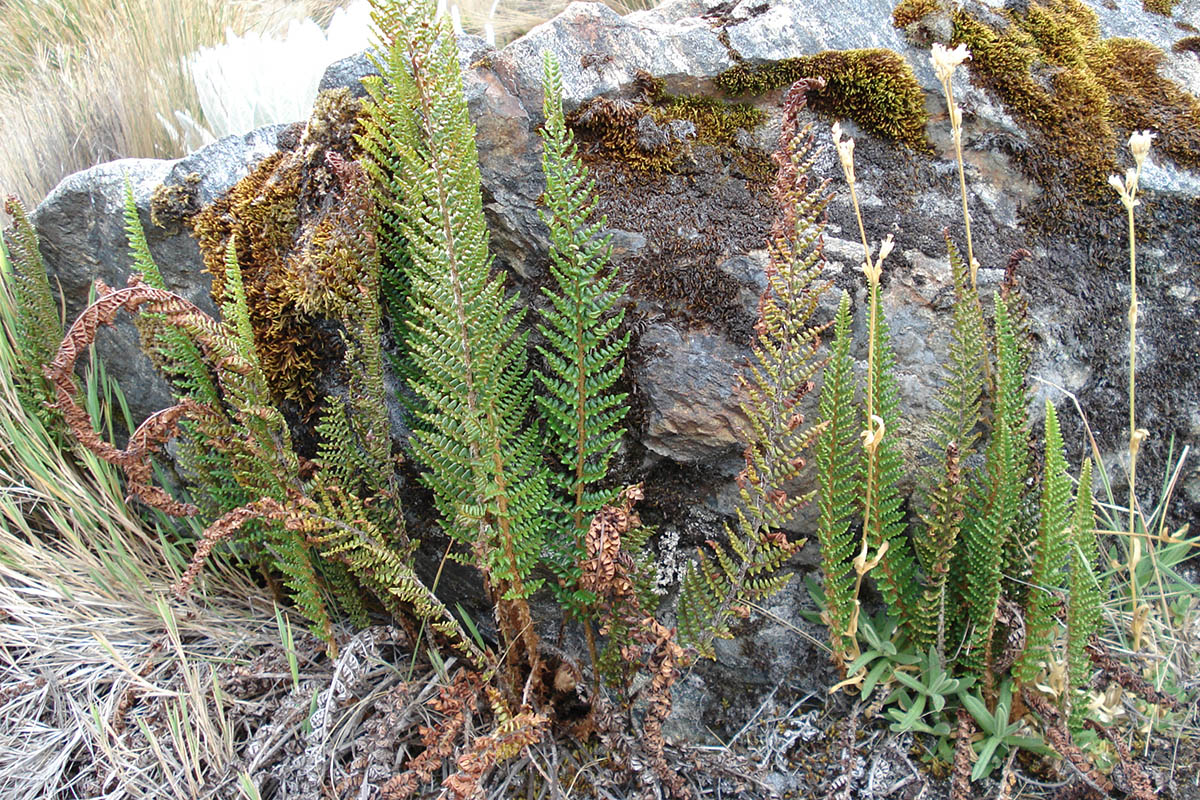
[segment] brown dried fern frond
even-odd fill
[[[447,777],[443,783],[449,797],[455,800],[467,800],[478,796],[482,781],[496,765],[513,758],[525,748],[539,742],[545,734],[549,724],[547,716],[530,712],[523,712],[503,722],[494,733],[475,739],[468,751],[457,758],[456,763],[458,772]]]
[[[246,505],[232,510],[215,521],[205,529],[187,569],[173,588],[174,594],[180,598],[186,596],[205,564],[214,547],[219,543],[232,537],[248,522],[255,519],[271,519],[286,523],[299,513],[299,508],[290,508],[271,498],[265,497]],[[301,496],[296,496],[295,501],[299,505],[312,502]]]
[[[1117,752],[1126,785],[1122,787],[1133,800],[1152,800],[1156,796],[1148,778],[1139,764],[1135,761],[1127,744],[1108,727],[1102,725],[1091,719],[1087,719],[1084,724],[1111,743]]]
[[[1051,746],[1069,763],[1085,782],[1107,795],[1113,791],[1113,784],[1106,776],[1097,770],[1090,760],[1074,742],[1061,711],[1039,693],[1026,688],[1021,692],[1025,704],[1042,718],[1044,734]]]
[[[175,516],[192,516],[198,511],[194,505],[177,502],[161,489],[152,485],[152,469],[149,457],[179,431],[179,424],[184,417],[199,418],[214,411],[206,406],[187,400],[151,415],[131,434],[127,447],[122,451],[95,433],[90,416],[77,402],[78,387],[72,376],[78,359],[96,339],[101,326],[111,324],[122,309],[134,314],[140,310],[162,314],[173,320],[212,321],[198,308],[178,295],[147,286],[134,275],[125,289],[113,290],[97,280],[98,299],[82,312],[66,333],[55,357],[45,369],[46,378],[53,384],[56,397],[55,407],[61,414],[68,427],[82,445],[102,459],[122,469],[126,476],[130,493],[148,505]]]
[[[407,800],[422,786],[432,781],[434,775],[457,751],[459,739],[474,713],[483,694],[483,683],[478,673],[464,669],[457,672],[451,682],[443,687],[428,704],[429,709],[441,716],[441,721],[434,726],[421,726],[420,733],[424,750],[409,761],[407,770],[389,780],[380,787],[380,800]]]
[[[1086,647],[1088,655],[1094,665],[1100,669],[1108,682],[1115,682],[1123,688],[1150,703],[1165,706],[1174,711],[1180,710],[1182,706],[1176,698],[1157,689],[1128,665],[1116,659],[1096,635],[1092,635]]]
[[[971,715],[965,707],[960,707],[957,716],[956,740],[951,785],[951,800],[969,800],[973,797],[970,785],[970,777],[972,770],[972,754],[971,739],[975,731],[975,723]]]
[[[641,483],[627,488],[621,494],[622,505],[605,507],[594,516],[585,539],[586,559],[582,565],[581,587],[596,594],[600,605],[601,633],[608,634],[618,622],[628,629],[630,641],[621,648],[626,662],[643,665],[652,679],[640,690],[649,702],[642,721],[643,735],[637,744],[655,776],[678,798],[690,797],[683,779],[666,761],[662,727],[671,710],[671,691],[685,659],[685,650],[677,643],[674,630],[665,627],[643,608],[631,575],[633,561],[630,555],[621,549],[621,536],[642,524],[632,505],[643,496]]]

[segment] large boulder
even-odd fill
[[[541,52],[553,51],[563,70],[565,101],[614,237],[614,259],[629,286],[634,345],[627,374],[635,411],[620,469],[646,481],[646,517],[664,524],[664,556],[716,536],[733,508],[742,441],[737,377],[747,362],[773,207],[769,194],[782,91],[798,73],[818,71],[831,80],[806,116],[824,142],[835,117],[856,140],[858,189],[871,242],[893,233],[898,247],[885,266],[883,302],[893,331],[907,455],[919,459],[948,347],[950,273],[943,228],[961,247],[965,242],[954,153],[941,86],[929,65],[929,42],[950,37],[951,12],[940,9],[891,25],[891,1],[673,0],[653,10],[620,16],[600,4],[576,3],[500,51],[471,36],[461,39],[466,91],[479,145],[485,207],[497,262],[532,303],[547,272],[547,236],[537,211],[540,192]],[[1200,352],[1197,348],[1200,251],[1200,190],[1195,137],[1200,61],[1193,49],[1172,48],[1183,26],[1200,26],[1200,12],[1185,4],[1169,19],[1142,11],[1140,4],[1085,2],[1096,14],[1064,20],[1081,47],[1110,47],[1138,68],[1112,106],[1129,111],[1124,117],[1067,116],[1059,132],[1005,96],[1003,81],[978,58],[956,76],[956,94],[964,110],[966,175],[981,289],[987,295],[1014,280],[1029,296],[1029,325],[1038,344],[1031,371],[1035,415],[1046,396],[1062,406],[1072,462],[1089,449],[1072,396],[1086,416],[1109,472],[1119,484],[1124,445],[1128,285],[1124,211],[1104,180],[1130,163],[1123,144],[1131,118],[1161,133],[1144,175],[1139,224],[1139,424],[1151,430],[1142,454],[1143,475],[1162,474],[1173,437],[1175,452],[1200,443]],[[183,187],[185,175],[199,173],[198,201],[205,204],[277,147],[274,129],[219,143],[181,162],[119,162],[70,177],[42,206],[35,216],[47,260],[77,311],[94,276],[120,284],[127,266],[120,214],[120,172],[129,171],[144,223],[155,184]],[[797,616],[809,604],[799,580],[772,607],[786,625],[759,618],[725,652],[727,664],[689,678],[690,691],[704,678],[752,695],[782,682],[811,688],[816,659]],[[823,274],[835,287],[820,304],[819,321],[831,319],[838,289],[850,292],[856,316],[857,357],[865,359],[862,260],[857,225],[837,159],[829,148],[814,163],[817,179],[831,181]],[[181,229],[147,227],[170,285],[203,304],[206,288],[198,251]],[[140,415],[165,404],[165,391],[131,355],[137,346],[126,328],[110,359]],[[1200,522],[1200,469],[1187,464],[1171,511],[1179,521]],[[967,2],[963,13],[1002,32],[1010,29],[1021,3]],[[321,87],[353,89],[373,70],[364,55],[331,67]],[[1175,83],[1146,102],[1131,85],[1161,86],[1155,75]],[[1033,91],[1054,84],[1067,69],[1035,74]],[[811,545],[796,558],[800,569],[815,563]],[[1012,252],[1031,253],[1006,275]],[[1112,36],[1145,39],[1159,51]]]
[[[97,278],[114,287],[124,286],[132,263],[125,230],[125,184],[129,183],[150,248],[168,286],[212,315],[216,313],[209,291],[209,278],[203,273],[199,250],[181,218],[223,195],[250,171],[251,166],[278,149],[277,138],[285,126],[270,126],[242,136],[229,136],[181,160],[129,159],[108,163],[68,176],[45,198],[32,215],[48,270],[61,287],[69,323],[86,306],[93,283]],[[108,372],[123,389],[132,414],[137,421],[173,403],[168,387],[140,350],[137,331],[127,316],[101,335],[97,346]]]

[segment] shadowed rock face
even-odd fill
[[[766,65],[827,50],[886,48],[903,56],[925,96],[927,152],[901,147],[842,122],[857,140],[856,165],[868,236],[875,243],[891,232],[898,243],[884,270],[884,304],[894,335],[907,455],[918,459],[948,346],[950,279],[942,230],[964,243],[956,167],[941,89],[928,64],[928,52],[890,25],[891,1],[731,2],[676,0],[659,8],[622,17],[601,5],[577,3],[499,52],[468,36],[461,40],[467,95],[479,145],[485,207],[498,264],[533,303],[546,276],[547,240],[536,210],[543,183],[540,172],[541,51],[553,50],[563,70],[565,104],[579,119],[601,97],[632,107],[642,146],[622,153],[605,146],[602,129],[579,128],[581,152],[593,171],[614,240],[615,261],[629,285],[635,344],[626,375],[635,405],[635,424],[619,463],[628,478],[647,476],[645,511],[685,546],[719,535],[721,517],[732,513],[742,446],[736,379],[747,357],[771,218],[769,155],[776,142],[781,89],[738,99],[759,110],[717,136],[725,110],[689,128],[664,122],[673,95],[727,100],[712,80],[736,64]],[[1112,475],[1119,476],[1124,440],[1128,286],[1124,212],[1116,197],[1083,210],[1064,204],[1016,166],[1040,141],[992,92],[972,86],[965,68],[954,79],[965,117],[964,141],[975,247],[984,297],[999,287],[1011,251],[1027,247],[1034,255],[1019,266],[1016,276],[1030,298],[1030,325],[1039,345],[1032,368],[1035,413],[1046,395],[1060,405],[1071,462],[1079,462],[1086,438],[1063,390],[1077,395]],[[1200,320],[1200,175],[1163,160],[1146,169],[1140,229],[1139,423],[1152,432],[1143,450],[1142,475],[1161,474],[1171,436],[1176,448],[1200,443]],[[276,128],[221,142],[181,162],[118,162],[69,177],[35,214],[47,261],[63,283],[70,312],[78,311],[93,277],[123,284],[128,263],[120,221],[120,172],[126,168],[167,283],[202,305],[207,291],[196,249],[184,232],[151,227],[146,212],[153,186],[200,172],[199,201],[208,202],[275,148]],[[701,677],[734,684],[749,696],[784,679],[802,690],[826,683],[800,634],[760,620],[726,654],[732,667],[709,666]],[[829,149],[815,163],[816,177],[831,182],[824,274],[834,287],[821,302],[819,321],[831,320],[840,288],[853,298],[860,344],[865,293],[856,223],[836,158]],[[1127,0],[1115,12],[1096,2],[1102,35],[1143,36],[1169,52],[1161,72],[1195,86],[1199,59],[1193,51],[1170,53],[1171,25]],[[166,404],[165,388],[135,356],[131,328],[120,328],[105,352],[140,416]],[[1186,464],[1174,509],[1178,521],[1200,522],[1200,469]],[[371,69],[364,56],[335,64],[322,86],[356,86]],[[774,610],[791,621],[807,600],[795,581]],[[912,40],[949,28],[947,20],[928,19]],[[666,152],[668,167],[641,171],[637,164]],[[827,140],[830,120],[810,113],[818,138]],[[982,18],[999,19],[990,4],[966,4]],[[813,564],[811,545],[798,559]]]

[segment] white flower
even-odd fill
[[[1151,146],[1151,141],[1157,134],[1147,130],[1143,131],[1135,132],[1130,136],[1129,145],[1139,170],[1142,166]]]
[[[935,71],[940,81],[944,84],[948,83],[955,69],[965,60],[971,57],[965,44],[960,44],[952,49],[947,48],[941,44],[935,42],[932,47],[931,54],[931,60]]]

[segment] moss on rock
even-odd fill
[[[761,163],[737,145],[739,131],[750,132],[764,123],[766,115],[762,110],[745,103],[729,103],[703,95],[672,95],[665,92],[662,81],[642,72],[635,85],[642,97],[634,100],[596,98],[569,115],[567,121],[590,153],[623,162],[633,171],[650,174],[675,172],[695,144],[717,147],[743,159],[749,168],[760,168]]]
[[[1106,178],[1119,170],[1116,157],[1122,142],[1134,129],[1151,128],[1159,133],[1157,148],[1182,165],[1194,167],[1198,163],[1197,126],[1200,110],[1196,100],[1158,72],[1164,53],[1147,43],[1126,39],[1102,39],[1096,14],[1078,0],[1030,0],[1025,11],[1004,10],[1007,26],[990,26],[961,10],[955,12],[953,44],[965,44],[973,55],[967,63],[974,80],[997,94],[1011,112],[1031,130],[1034,145],[1015,154],[1018,163],[1044,190],[1046,207],[1108,202],[1112,199]],[[1061,214],[1041,216],[1042,228],[1069,224]]]
[[[1200,36],[1189,36],[1176,41],[1172,46],[1172,50],[1177,53],[1186,52],[1192,52],[1200,55]]]
[[[334,150],[353,160],[359,153],[357,142],[359,102],[343,89],[321,94],[296,150],[278,152],[266,158],[226,194],[192,217],[192,230],[200,248],[205,269],[212,275],[212,296],[218,304],[226,302],[224,255],[232,236],[243,276],[250,317],[263,370],[278,402],[306,412],[313,410],[317,396],[315,374],[323,359],[335,357],[340,343],[318,319],[337,315],[345,300],[341,295],[355,287],[355,262],[349,255],[347,238],[334,228],[339,194],[336,179],[325,163],[325,154]]]
[[[1145,11],[1165,16],[1170,16],[1179,0],[1143,0],[1142,6]]]
[[[183,178],[180,184],[165,184],[157,186],[152,193],[150,205],[151,223],[161,228],[170,228],[188,222],[200,209],[198,190],[202,177],[198,172],[192,172]]]
[[[866,132],[921,150],[928,149],[925,131],[927,116],[924,104],[924,94],[909,65],[899,54],[887,49],[863,49],[840,51],[826,51],[810,56],[787,59],[760,66],[737,65],[716,77],[715,83],[731,95],[758,94],[788,86],[803,77],[820,77],[826,80],[826,88],[809,92],[809,108],[829,116],[853,120]]]
[[[900,0],[893,11],[893,25],[897,28],[904,29],[931,13],[942,10],[943,6],[940,0]]]

